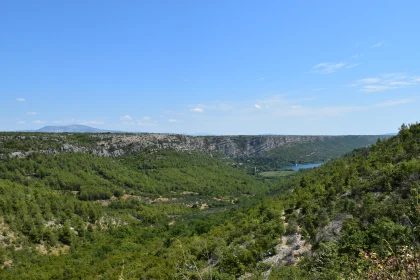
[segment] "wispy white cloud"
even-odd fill
[[[318,117],[316,118],[325,117],[333,117],[355,112],[360,111],[365,111],[375,109],[395,106],[405,104],[412,103],[416,100],[413,98],[403,98],[405,99],[391,100],[385,101],[372,104],[368,105],[344,105],[317,107],[296,107],[289,110],[285,110],[279,113],[279,116],[284,117]]]
[[[325,62],[324,63],[320,63],[314,66],[313,69],[315,73],[322,74],[330,74],[335,72],[344,67],[346,64],[342,62],[337,63],[333,63]]]
[[[344,67],[348,69],[353,68],[359,66],[359,63],[354,63],[352,64],[347,65]]]
[[[326,88],[317,88],[313,89],[313,91],[319,91],[326,90]]]
[[[257,78],[258,81],[261,81],[266,79],[263,77]]]
[[[17,98],[16,100],[19,102],[24,102],[27,100],[24,98]]]
[[[412,103],[416,100],[413,98],[406,98],[404,99],[392,100],[380,103],[377,103],[373,106],[376,107],[389,107],[397,105]]]
[[[205,111],[201,108],[197,107],[189,110],[192,112],[202,113]]]
[[[232,110],[235,106],[236,105],[232,102],[224,101],[224,102],[217,100],[209,104],[199,104],[192,106],[193,105],[188,106],[192,109],[197,108],[201,108],[204,112],[204,110],[211,111],[228,111]],[[164,112],[168,114],[174,112]]]
[[[406,104],[416,102],[415,98],[391,99],[381,99],[379,94],[375,101],[357,100],[356,98],[353,103],[341,103],[338,101],[329,100],[327,96],[320,96],[316,98],[310,97],[299,98],[291,94],[279,94],[260,99],[247,99],[223,102],[229,104],[232,109],[228,111],[206,111],[207,114],[201,117],[204,122],[207,129],[223,131],[227,134],[232,133],[245,133],[243,131],[248,129],[248,134],[255,130],[255,126],[262,133],[269,132],[272,127],[281,119],[281,123],[296,124],[302,122],[306,122],[310,119],[319,122],[325,122],[330,121],[336,117],[344,120],[360,112],[360,115],[383,114],[395,105],[395,112],[402,110],[411,105],[404,105]],[[181,123],[186,124],[189,129],[201,130],[202,125],[195,120],[186,118]],[[180,121],[179,124],[173,125],[171,129],[182,128]],[[373,86],[377,84],[361,84],[360,86]],[[328,100],[329,106],[322,105]],[[255,105],[261,106],[261,109],[256,109]],[[169,121],[168,116],[162,120]],[[284,133],[279,130],[275,133]]]
[[[394,87],[383,85],[366,85],[365,87],[364,85],[360,91],[367,92],[373,92],[384,91],[396,88]]]
[[[26,121],[18,121],[17,124],[26,124]]]
[[[413,83],[401,81],[392,81],[388,84],[396,86],[401,86],[410,85]]]
[[[33,121],[34,124],[42,124],[47,123],[45,121],[37,120]]]
[[[398,73],[390,73],[386,74],[383,74],[378,77],[373,78],[371,77],[362,79],[357,81],[353,86],[360,86],[360,91],[365,92],[373,92],[384,91],[394,89],[401,88],[412,85],[420,84],[420,80],[416,77],[411,77],[404,74]]]
[[[27,112],[27,115],[36,115],[38,113],[34,112]]]
[[[120,120],[127,121],[133,120],[132,119],[132,117],[128,115],[121,117]]]
[[[168,122],[172,123],[176,123],[178,121],[175,119],[169,119]]]
[[[218,118],[221,114],[226,118],[238,120],[265,120],[269,121],[278,118],[316,118],[333,117],[355,112],[399,105],[414,102],[414,99],[404,99],[387,101],[370,104],[356,105],[342,105],[340,104],[332,106],[322,106],[314,105],[319,103],[312,103],[311,101],[316,99],[312,97],[298,98],[290,98],[290,95],[285,94],[281,95],[276,95],[263,99],[259,99],[252,101],[247,101],[237,102],[236,105],[232,104],[232,110],[222,113],[218,112],[217,116],[212,116],[212,118]],[[375,91],[385,90],[382,88],[373,88],[381,85],[376,83],[372,84],[366,83],[368,84],[360,84],[371,91]]]
[[[313,73],[324,74],[331,74],[343,69],[348,69],[353,68],[359,66],[358,59],[362,56],[358,54],[357,54],[346,58],[339,62],[323,62],[316,65],[312,67],[312,71]]]
[[[383,41],[379,41],[381,42],[378,42],[372,45],[371,48],[383,47],[381,46],[383,46],[385,42]]]
[[[146,116],[141,119],[136,121],[129,122],[129,124],[140,125],[138,126],[147,127],[157,126],[157,122],[158,123],[156,120],[154,121],[151,120],[151,117],[147,116]]]
[[[378,78],[366,78],[364,79],[359,80],[359,83],[368,84],[378,83],[382,80]]]

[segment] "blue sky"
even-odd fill
[[[35,129],[48,125],[83,124],[105,129],[151,132],[230,134],[374,134],[395,132],[401,124],[419,122],[420,74],[419,1],[203,1],[106,1],[46,1],[2,0],[0,6],[0,131]]]

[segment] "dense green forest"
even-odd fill
[[[388,139],[378,140],[373,146],[356,150],[315,169],[297,172],[290,176],[268,180],[258,175],[248,175],[222,160],[199,153],[149,149],[140,153],[116,158],[100,157],[83,153],[63,153],[55,155],[32,153],[24,158],[4,158],[0,160],[0,279],[271,279],[408,279],[419,278],[420,207],[419,203],[420,175],[420,125],[401,126],[399,135]]]

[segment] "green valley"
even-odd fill
[[[420,70],[419,1],[240,1],[155,1],[51,0],[33,1],[0,0],[0,280],[397,280],[420,279]]]
[[[221,153],[151,147],[112,155],[112,134],[48,134],[43,138],[36,134],[2,134],[0,170],[0,278],[5,279],[332,279],[386,279],[390,277],[416,277],[418,261],[419,220],[420,124],[402,126],[398,135],[388,139],[379,139],[370,147],[358,142],[361,148],[326,163],[318,168],[298,171],[272,171],[250,175]],[[275,157],[287,163],[314,148],[313,144],[301,144],[283,151],[279,148],[273,151]],[[318,159],[332,158],[336,150],[324,143]],[[109,155],[94,153],[98,145],[106,146]],[[98,144],[97,137],[101,138],[102,144]]]

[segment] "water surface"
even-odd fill
[[[286,170],[285,169],[297,171],[301,169],[305,169],[317,167],[325,163],[312,163],[310,164],[301,164],[289,166],[284,166],[280,169],[282,170]]]

